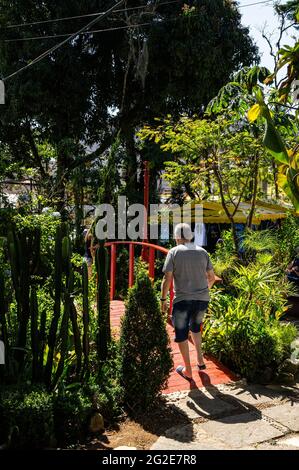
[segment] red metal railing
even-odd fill
[[[113,300],[115,296],[116,278],[116,273],[117,245],[129,245],[129,265],[128,286],[131,287],[134,283],[134,262],[135,246],[142,246],[143,249],[148,249],[148,265],[149,277],[154,280],[155,274],[155,266],[156,250],[166,255],[167,255],[168,251],[169,250],[163,247],[146,242],[124,241],[114,241],[112,242],[108,242],[104,245],[110,248],[111,252],[110,261],[110,300]],[[172,308],[174,293],[172,284],[170,291],[170,312]]]

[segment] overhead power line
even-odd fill
[[[135,28],[143,26],[153,25],[153,22],[146,22],[144,23],[132,24],[130,25],[114,27],[95,30],[90,30],[79,33],[75,33],[78,35],[88,34],[101,33],[120,30],[132,28]],[[60,34],[44,36],[38,36],[22,38],[4,40],[4,42],[20,42],[37,40],[46,39],[50,39],[69,36],[70,33],[66,34]],[[172,20],[166,20],[163,22],[168,22]]]
[[[155,24],[153,20],[152,22],[137,23],[124,26],[119,26],[113,27],[94,30],[90,30],[79,33],[74,33],[77,35],[100,33],[102,33],[121,30],[141,27],[145,26],[149,26]],[[59,34],[44,36],[39,36],[29,37],[23,38],[9,39],[3,41],[9,43],[14,42],[20,42],[37,40],[46,39],[50,39],[69,36],[70,33],[66,33],[64,34]],[[176,21],[180,17],[176,17],[163,20],[163,24],[168,23],[172,21]],[[191,18],[202,16],[198,14],[193,14]],[[155,23],[158,24],[158,22]]]
[[[107,16],[123,4],[125,0],[119,0],[115,5],[110,8],[105,12],[101,14],[86,25],[78,30],[78,31],[70,35],[65,39],[51,48],[46,51],[32,61],[30,63],[4,78],[1,80],[5,81],[15,76],[23,71],[28,68],[32,66],[46,57],[75,37],[91,27],[99,21]]]
[[[65,17],[34,22],[26,23],[14,24],[5,26],[4,28],[7,29],[19,28],[29,26],[44,24],[59,22],[63,21],[67,21],[75,19],[79,19],[96,16],[101,15],[105,12],[98,12],[96,13],[92,13],[81,15]],[[120,9],[114,10],[113,13],[117,13],[135,10],[145,9],[145,8],[149,6],[145,4],[145,5]],[[172,4],[177,3],[181,0],[170,0],[172,1],[168,1],[154,5],[160,7],[160,6]]]
[[[102,33],[112,31],[122,30],[131,28],[135,28],[143,26],[148,26],[153,24],[153,22],[142,22],[144,23],[133,24],[126,26],[122,26],[106,28],[101,29],[97,30],[92,30],[86,31],[79,33],[65,33],[49,35],[35,36],[19,38],[6,39],[2,40],[7,43],[17,42],[34,41],[34,40],[51,39],[65,37],[69,36],[71,34],[87,34]],[[45,21],[46,22],[53,22],[77,18],[82,18],[88,16],[101,15],[104,13],[95,13],[93,14],[62,18],[58,19]],[[239,8],[242,8],[261,4],[272,3],[272,0],[265,0],[258,2],[239,6]],[[132,7],[125,9],[120,9],[113,12],[114,13],[132,10],[139,9],[146,7],[147,5],[136,7]],[[45,22],[35,22],[37,23],[24,23],[24,24],[8,26],[7,28],[21,26],[26,26],[34,24],[41,24]],[[175,3],[179,3],[179,0],[171,0],[173,1],[163,2],[155,6],[161,6]],[[195,16],[200,16],[198,15],[192,15]],[[164,20],[167,21],[172,21],[170,20]]]
[[[66,39],[47,50],[28,64],[2,79],[3,82],[13,77],[37,63],[77,36],[83,34],[99,33],[143,26],[152,25],[153,22],[142,23],[118,27],[87,31],[91,27],[103,18],[112,13],[131,10],[134,9],[138,9],[146,7],[146,5],[138,7],[133,7],[117,10],[117,8],[123,4],[125,0],[120,0],[119,2],[106,11],[98,14],[82,15],[81,17],[98,15],[96,18],[74,33],[60,34],[53,35],[11,39],[3,40],[6,42],[11,42],[31,40],[38,40],[51,38],[66,37]],[[262,4],[272,3],[272,0],[266,0],[258,2],[239,6],[241,8]],[[157,5],[160,6],[178,2],[178,0],[171,0],[173,1],[164,2]],[[49,20],[49,22],[76,18],[80,18],[78,17],[70,17],[53,20]],[[39,22],[35,23],[25,23],[21,25],[10,25],[15,27],[41,23]],[[198,14],[193,16],[199,16]]]
[[[244,8],[248,7],[262,4],[273,3],[273,0],[262,0],[264,1],[254,2],[256,3],[251,3],[243,5],[239,5],[238,8]]]
[[[105,12],[95,12],[97,13],[92,13],[81,15],[72,16],[46,20],[24,23],[15,24],[4,26],[5,29],[11,29],[37,25],[59,22],[85,18],[96,16],[103,14]],[[146,8],[149,5],[144,5],[140,6],[132,7],[116,10],[112,13],[118,13],[122,12],[127,11],[137,10]],[[261,4],[272,3],[272,0],[265,0],[257,2],[243,5],[239,5],[238,8],[243,8]],[[162,6],[176,3],[180,3],[180,0],[172,0],[161,3],[155,6]]]

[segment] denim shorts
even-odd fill
[[[173,305],[172,314],[172,322],[175,329],[175,342],[182,342],[188,339],[189,331],[195,333],[199,333],[201,325],[208,307],[209,301],[193,300],[183,300],[178,302]]]

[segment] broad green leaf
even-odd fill
[[[266,126],[264,138],[263,142],[265,146],[274,158],[276,160],[281,163],[289,164],[289,159],[288,155],[287,150],[279,132],[277,130],[274,124],[269,111],[268,108],[266,108],[263,115],[266,120]]]
[[[262,91],[261,88],[257,87],[255,89],[255,96],[257,101],[259,105],[263,106],[264,104],[264,96]]]
[[[279,186],[289,198],[292,202],[294,206],[296,213],[299,214],[299,195],[293,192],[293,189],[291,185],[289,180],[288,175],[289,170],[287,170],[286,174],[279,172],[277,178],[277,182]]]

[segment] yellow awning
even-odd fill
[[[191,211],[191,221],[195,222],[195,212],[197,207],[199,210],[196,214],[200,213],[200,205],[202,208],[203,218],[203,222],[208,224],[211,223],[230,224],[230,221],[223,208],[220,202],[214,201],[199,200],[197,201],[191,201],[179,208],[171,209],[171,205],[168,209],[164,209],[158,215],[150,217],[150,223],[157,223],[157,219],[161,222],[163,211],[165,215],[168,213],[171,220],[175,219],[176,222],[180,222],[184,215],[188,215]],[[292,210],[292,207],[283,206],[261,201],[257,201],[253,219],[253,224],[259,225],[264,220],[273,220],[273,221],[286,218],[288,212]],[[241,202],[234,216],[235,223],[246,223],[251,207],[250,202]],[[228,207],[229,212],[233,213],[235,209],[231,203]]]

